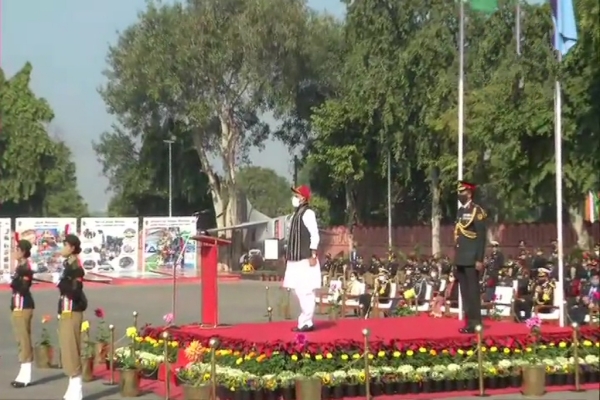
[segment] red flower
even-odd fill
[[[105,316],[104,310],[101,308],[96,308],[94,311],[95,316],[98,318],[103,319]]]
[[[596,300],[600,300],[600,292],[598,291],[597,290],[594,294],[594,299]]]

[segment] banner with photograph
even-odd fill
[[[12,270],[11,258],[12,244],[14,237],[11,230],[11,218],[0,218],[0,280],[4,283],[10,282],[10,278]]]
[[[150,217],[148,218],[143,218],[143,265],[145,271],[150,271],[167,273],[172,274],[174,269],[181,275],[195,276],[197,267],[196,242],[188,238],[196,232],[196,219],[193,217]]]
[[[27,240],[32,244],[30,264],[36,278],[49,281],[57,281],[63,267],[63,258],[61,254],[64,238],[69,233],[75,233],[77,220],[74,218],[17,218],[15,227],[21,238]]]
[[[80,257],[83,267],[90,272],[113,277],[135,277],[139,275],[139,231],[138,218],[81,218],[80,235],[82,251]]]

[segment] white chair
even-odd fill
[[[422,305],[417,305],[417,311],[421,312],[425,312],[429,310],[430,309],[430,305],[433,295],[433,285],[429,283],[427,283],[425,287],[425,293],[423,301],[424,301]],[[442,290],[441,288],[440,291]]]
[[[390,284],[390,298],[388,301],[384,302],[379,302],[376,306],[376,310],[386,312],[384,311],[389,311],[397,295],[397,284],[393,282],[391,283]]]
[[[515,284],[513,282],[513,287],[501,286],[496,286],[494,294],[494,312],[498,315],[502,317],[510,317],[512,313],[512,304],[514,296],[514,288]],[[482,315],[486,315],[488,310],[482,310]]]
[[[541,320],[545,321],[558,320],[560,319],[560,297],[555,294],[553,297],[553,301],[550,313],[543,313],[537,312],[535,305],[534,307],[534,314],[538,316]],[[536,306],[540,308],[544,308],[544,306]]]

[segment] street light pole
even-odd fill
[[[173,176],[172,171],[172,145],[175,141],[171,139],[169,140],[163,140],[164,143],[168,144],[168,155],[169,169],[168,167],[169,173],[169,183],[168,181],[169,188],[169,192],[168,197],[169,195],[168,206],[168,216],[172,218],[172,180]]]

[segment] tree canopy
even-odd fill
[[[71,152],[65,143],[50,136],[48,132],[48,126],[54,117],[52,109],[44,99],[37,97],[30,88],[32,68],[31,64],[27,64],[10,79],[5,76],[4,71],[0,69],[0,113],[2,117],[2,132],[0,136],[0,204],[0,214],[7,217],[48,217],[83,216],[87,214],[87,207],[79,193],[77,186],[76,171]]]
[[[181,197],[208,205],[211,200],[220,225],[238,222],[236,195],[244,191],[268,213],[276,213],[288,199],[263,194],[278,192],[279,178],[261,182],[269,173],[259,168],[244,168],[249,149],[276,137],[293,149],[302,151],[301,180],[310,184],[331,224],[383,224],[387,219],[386,171],[391,170],[392,217],[395,225],[432,224],[434,250],[440,224],[453,221],[456,210],[455,183],[457,179],[459,42],[458,3],[442,0],[346,1],[346,15],[342,21],[313,11],[301,0],[191,0],[174,4],[150,3],[137,22],[124,31],[108,55],[107,83],[100,92],[120,125],[104,135],[95,146],[115,191],[115,206],[134,214],[147,207],[165,208],[165,138],[174,134],[179,151],[176,170],[195,171]],[[464,163],[465,178],[478,183],[478,198],[494,222],[555,221],[554,81],[561,81],[563,101],[562,118],[565,216],[579,234],[582,247],[586,241],[582,205],[587,191],[599,189],[600,152],[600,31],[597,0],[576,1],[580,41],[561,63],[551,47],[553,29],[549,5],[522,5],[520,55],[516,50],[514,1],[506,0],[490,16],[466,9]],[[280,122],[276,128],[266,125],[263,118],[268,111]],[[172,117],[173,128],[167,134],[161,124]]]

